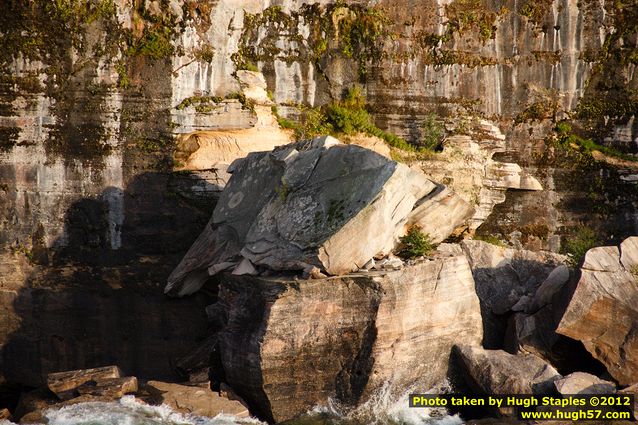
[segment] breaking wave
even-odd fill
[[[212,418],[177,413],[166,405],[156,406],[147,405],[136,400],[134,396],[125,396],[117,402],[89,402],[63,407],[59,409],[46,411],[45,416],[49,425],[266,425],[264,423],[252,418],[240,418],[230,415],[220,414]],[[11,424],[9,421],[0,421],[0,425]]]
[[[133,396],[126,396],[116,402],[87,402],[46,411],[45,416],[49,425],[266,425],[265,423],[253,418],[239,418],[231,415],[221,414],[212,418],[178,413],[165,405],[153,406],[142,403]],[[416,391],[407,391],[399,397],[393,396],[390,390],[390,385],[386,385],[365,403],[354,409],[348,409],[331,400],[327,405],[316,407],[305,416],[293,422],[296,425],[335,425],[342,424],[352,425],[356,424],[367,425],[460,425],[465,422],[457,415],[452,416],[443,408],[408,408],[409,394]],[[446,385],[437,388],[435,392],[446,392],[450,388]],[[13,425],[12,422],[0,420],[0,425]]]
[[[347,424],[394,425],[460,425],[465,422],[457,415],[451,416],[444,408],[409,408],[409,394],[423,391],[408,390],[398,397],[394,396],[388,383],[365,403],[351,410],[347,410],[332,400],[325,406],[318,406],[306,415],[311,419],[324,419],[326,423],[334,424],[342,421]],[[450,385],[446,382],[440,386],[424,393],[433,393],[450,392]],[[304,425],[304,421],[300,421],[300,425]]]

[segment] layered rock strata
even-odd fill
[[[611,246],[593,248],[586,253],[581,269],[581,275],[572,298],[556,332],[581,341],[589,352],[597,359],[605,365],[609,373],[622,385],[630,385],[638,382],[638,340],[637,336],[638,324],[638,281],[636,277],[636,271],[638,267],[638,237],[631,237],[624,240],[619,247]]]
[[[479,305],[466,256],[443,254],[397,271],[376,272],[310,280],[296,280],[223,274],[219,278],[220,309],[215,309],[226,323],[219,336],[219,349],[225,381],[262,417],[278,422],[292,418],[317,405],[325,405],[330,397],[351,404],[364,401],[386,385],[399,393],[408,388],[426,390],[442,381],[446,376],[451,347],[457,343],[480,344],[482,333]]]
[[[454,135],[446,138],[443,142],[443,151],[417,164],[425,174],[434,180],[444,183],[452,189],[463,199],[474,207],[474,212],[469,223],[470,230],[475,231],[487,218],[492,212],[496,204],[503,203],[506,199],[506,191],[510,189],[514,190],[539,191],[544,189],[538,180],[515,163],[501,162],[493,159],[493,155],[506,151],[505,137],[494,123],[486,120],[481,120],[472,127],[471,135]]]

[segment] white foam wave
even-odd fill
[[[465,422],[457,415],[452,416],[443,408],[409,408],[409,394],[424,392],[412,388],[397,397],[392,391],[392,385],[388,383],[382,387],[380,391],[371,397],[368,401],[354,409],[349,410],[340,405],[333,400],[329,400],[328,405],[315,407],[308,415],[318,415],[346,419],[346,422],[351,422],[380,425],[392,424],[413,425],[460,425]],[[451,391],[449,385],[446,381],[441,385],[424,393],[442,393]]]
[[[88,402],[45,411],[48,425],[267,425],[254,418],[239,418],[231,415],[221,414],[212,418],[178,413],[166,405],[156,406],[148,405],[139,401],[133,396],[126,396],[116,402]],[[464,423],[458,415],[450,416],[445,409],[427,408],[410,408],[408,402],[410,393],[424,392],[417,389],[410,389],[398,397],[391,391],[392,386],[388,384],[365,403],[354,409],[349,409],[332,400],[325,405],[316,407],[307,415],[318,419],[314,423],[337,423],[377,425],[460,425]],[[439,393],[449,391],[449,386],[445,384],[425,393]],[[0,425],[14,425],[11,422],[0,420]]]
[[[240,418],[225,414],[220,414],[212,418],[183,414],[173,411],[168,405],[154,406],[142,403],[133,396],[125,396],[117,402],[90,402],[67,406],[57,409],[46,410],[45,415],[49,425],[266,425],[253,418]],[[0,421],[0,425],[7,425],[12,423]]]

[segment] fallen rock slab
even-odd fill
[[[603,380],[593,375],[582,372],[575,372],[565,377],[554,381],[554,386],[559,393],[563,395],[586,394],[612,394],[616,392],[616,386],[611,382]]]
[[[47,387],[62,400],[67,400],[76,396],[76,389],[82,385],[91,381],[95,383],[111,379],[120,378],[120,371],[117,365],[97,368],[53,373],[47,375]]]
[[[338,275],[360,270],[372,257],[390,254],[410,223],[426,225],[434,233],[436,243],[444,238],[467,217],[467,205],[450,192],[430,181],[421,173],[359,146],[343,144],[329,136],[280,147],[270,152],[251,153],[247,157],[232,164],[232,176],[225,188],[206,228],[168,279],[165,293],[181,296],[196,292],[210,276],[233,263],[239,263],[238,272],[254,274],[261,269],[280,271],[305,270],[316,267],[324,274]]]
[[[134,393],[138,391],[138,382],[136,377],[125,377],[119,378],[106,379],[98,381],[88,381],[76,388],[77,393],[81,395],[88,395],[115,399],[120,398],[126,394]]]
[[[474,392],[485,394],[503,395],[510,394],[544,394],[552,391],[552,382],[563,377],[552,366],[540,358],[532,354],[510,354],[502,350],[486,350],[480,347],[465,345],[455,346],[455,352],[465,381]]]
[[[154,402],[159,403],[166,404],[176,411],[183,413],[193,414],[199,416],[213,417],[222,413],[242,417],[248,417],[249,413],[247,408],[243,404],[236,400],[230,400],[221,396],[217,393],[210,390],[210,388],[202,386],[189,386],[171,383],[156,381],[148,381],[145,387],[148,392],[155,398]]]
[[[581,275],[572,298],[559,324],[557,332],[581,341],[587,350],[606,367],[609,373],[622,385],[630,385],[638,381],[638,281],[635,274],[638,263],[638,237],[632,237],[624,240],[620,247],[600,247],[589,250],[581,268]]]
[[[414,209],[410,215],[409,224],[418,225],[424,233],[428,234],[433,243],[437,243],[441,242],[454,232],[461,223],[467,222],[474,212],[474,209],[465,201],[454,193],[451,188],[439,184],[430,194],[418,201]]]
[[[253,412],[266,419],[278,422],[294,418],[317,405],[326,404],[330,398],[346,404],[359,404],[384,388],[390,392],[412,387],[426,390],[441,382],[447,375],[449,357],[452,345],[463,342],[478,345],[482,338],[480,311],[468,262],[463,254],[445,254],[398,270],[360,273],[322,279],[300,280],[272,277],[240,276],[225,274],[218,279],[220,303],[226,306],[227,325],[219,335],[220,352],[226,381],[250,406]]]

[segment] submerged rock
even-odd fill
[[[605,365],[609,373],[622,385],[629,385],[638,382],[638,283],[636,276],[636,270],[638,266],[638,237],[629,237],[619,247],[601,247],[590,249],[586,254],[581,270],[581,276],[573,296],[557,330],[559,333],[581,341],[589,352],[597,359]]]
[[[238,276],[226,274],[218,278],[220,303],[226,306],[227,325],[219,335],[220,355],[226,382],[263,418],[280,422],[294,417],[333,398],[347,404],[360,403],[388,385],[391,391],[402,391],[410,387],[426,390],[441,382],[446,377],[451,347],[456,343],[480,344],[482,334],[479,304],[474,289],[474,282],[465,256],[448,254],[394,271],[381,271],[310,280],[295,280],[273,277]]]
[[[390,253],[408,224],[417,224],[431,231],[435,243],[446,237],[469,216],[471,210],[465,202],[443,187],[432,182],[419,172],[358,146],[341,144],[338,140],[328,136],[281,147],[269,152],[252,153],[232,164],[232,177],[223,192],[208,225],[170,277],[165,292],[180,296],[196,292],[209,276],[221,271],[220,266],[240,262],[239,271],[254,274],[253,266],[281,271],[292,270],[306,270],[314,266],[332,276],[359,270],[373,257]]]

